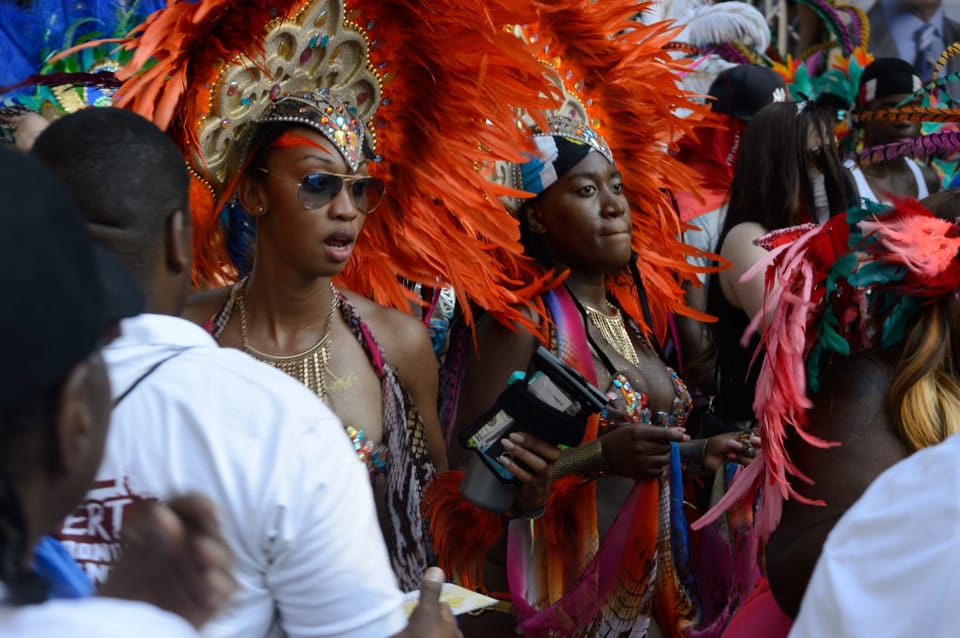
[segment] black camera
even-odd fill
[[[558,359],[541,346],[535,353],[526,374],[515,373],[511,383],[498,397],[494,405],[460,434],[460,444],[476,452],[471,460],[461,485],[461,492],[466,499],[478,506],[497,511],[506,511],[512,503],[514,476],[497,460],[505,451],[500,441],[513,432],[526,432],[554,445],[577,446],[582,441],[588,416],[600,411],[609,400],[600,390],[590,384],[575,370]]]

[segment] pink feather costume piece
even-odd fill
[[[754,411],[759,421],[763,449],[754,462],[738,474],[725,497],[692,526],[697,529],[716,519],[726,508],[761,491],[755,530],[760,549],[780,522],[783,501],[792,498],[806,504],[823,505],[798,493],[791,484],[791,479],[812,483],[789,458],[784,442],[791,430],[813,447],[828,448],[838,444],[809,434],[807,412],[813,405],[808,396],[807,358],[823,337],[823,326],[833,320],[833,332],[846,342],[832,350],[844,354],[878,345],[881,338],[867,329],[884,317],[870,304],[882,290],[927,303],[948,294],[955,294],[960,285],[960,225],[939,219],[915,200],[901,199],[889,210],[855,211],[833,217],[821,227],[809,225],[776,231],[757,241],[771,252],[740,278],[743,282],[765,271],[765,297],[762,311],[752,320],[742,341],[745,345],[758,330],[763,330],[761,346],[767,350],[756,387]],[[856,274],[867,268],[887,268],[887,277],[856,279]],[[835,269],[842,258],[846,268]]]

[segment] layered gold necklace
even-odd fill
[[[331,302],[324,328],[323,334],[317,342],[308,349],[298,354],[283,356],[274,356],[255,349],[249,343],[245,307],[245,284],[240,290],[237,301],[240,315],[241,341],[243,351],[257,359],[278,369],[298,380],[321,398],[325,402],[329,402],[326,378],[329,361],[329,348],[331,341],[330,335],[333,318],[339,307],[339,297],[331,284]]]
[[[635,367],[639,366],[638,356],[625,325],[623,317],[619,310],[608,302],[608,308],[612,310],[614,314],[606,314],[583,304],[584,309],[589,320],[596,328],[604,340],[618,352],[621,356]]]

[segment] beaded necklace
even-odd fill
[[[325,403],[329,403],[326,379],[326,373],[329,362],[330,331],[334,315],[339,307],[339,298],[331,282],[331,302],[323,333],[317,343],[301,353],[284,356],[275,356],[257,350],[249,344],[245,308],[245,283],[240,289],[237,300],[240,316],[241,342],[243,351],[257,359],[282,371],[296,379],[320,397]]]

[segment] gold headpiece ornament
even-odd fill
[[[527,157],[525,162],[500,162],[495,168],[491,178],[515,190],[537,195],[548,188],[558,179],[554,165],[560,152],[553,137],[561,137],[602,154],[610,163],[614,163],[613,154],[607,142],[589,127],[587,112],[582,102],[564,85],[557,68],[544,62],[544,72],[556,94],[563,98],[560,107],[545,113],[546,129],[536,123],[528,112],[521,114],[517,122],[519,127],[530,132],[537,152]],[[516,215],[526,198],[514,197],[505,197],[501,199],[511,214]]]
[[[363,137],[372,150],[376,145],[372,119],[380,102],[381,80],[369,61],[366,37],[357,24],[344,18],[342,3],[310,2],[291,18],[274,20],[268,25],[259,60],[238,55],[224,67],[210,89],[207,112],[199,114],[198,143],[190,165],[216,192],[221,204],[230,178],[240,169],[256,125],[265,122],[288,122],[304,124],[324,134],[343,154],[351,168],[355,171],[362,159]]]

